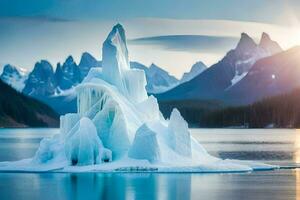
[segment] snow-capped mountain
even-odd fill
[[[230,104],[249,104],[261,99],[264,98],[276,95],[290,92],[294,89],[300,87],[300,78],[299,80],[300,72],[300,47],[296,47],[289,50],[278,53],[272,56],[261,59],[255,63],[247,75],[238,83],[225,92],[222,96],[221,99]]]
[[[192,67],[190,71],[183,74],[182,78],[180,79],[180,83],[183,83],[189,81],[201,73],[205,70],[207,69],[207,67],[203,62],[199,61],[200,62],[196,62]]]
[[[156,65],[152,63],[148,68],[144,65],[137,62],[131,62],[130,64],[132,68],[141,69],[145,71],[146,78],[147,82],[146,89],[148,93],[150,93],[154,94],[163,92],[168,90],[172,88],[178,84],[180,82],[175,77],[171,75],[166,71]]]
[[[41,60],[41,61],[36,63],[33,70],[29,75],[27,81],[26,79],[26,84],[22,92],[30,96],[40,98],[46,97],[51,95],[54,94],[56,87],[56,82],[54,73],[52,65],[47,61],[45,60]]]
[[[262,34],[260,42],[258,45],[246,34],[242,33],[241,39],[238,44],[235,50],[235,54],[240,58],[235,62],[235,74],[231,81],[231,84],[227,89],[231,87],[237,83],[245,77],[249,71],[256,61],[262,58],[267,57],[273,55],[282,51],[281,47],[277,44],[277,42],[271,40],[268,34],[264,33]]]
[[[81,82],[81,77],[79,69],[72,56],[69,56],[63,64],[62,67],[59,63],[57,66],[55,75],[57,87],[61,90],[66,90],[71,88],[74,86],[75,86]]]
[[[77,85],[81,82],[80,74],[79,69],[71,55],[66,60],[62,66],[59,62],[54,73],[52,65],[47,61],[43,60],[35,64],[33,71],[29,75],[25,87],[22,92],[26,94],[42,101],[52,107],[56,112],[61,113],[69,112],[74,110],[76,104],[73,99],[69,99],[70,91]],[[68,95],[64,95],[67,93]]]
[[[178,82],[178,81],[175,77],[171,75],[166,71],[154,64],[151,64],[151,65],[145,73],[146,73],[147,80],[151,80],[151,85],[148,86],[148,89],[146,86],[147,91],[151,92],[152,91],[156,93],[162,92],[167,90],[175,86]]]
[[[267,57],[272,55],[276,52],[277,53],[282,49],[273,42],[267,34],[263,33],[262,38],[260,44],[256,44],[253,39],[246,34],[242,32],[240,40],[237,45],[235,49],[229,51],[223,59],[210,67],[202,73],[193,79],[178,86],[162,94],[157,95],[159,99],[168,99],[166,100],[175,99],[215,99],[222,95],[224,91],[229,90],[232,86],[236,84],[244,78],[247,74],[255,62],[262,58]]]
[[[262,35],[259,45],[262,49],[264,49],[268,52],[273,55],[274,54],[276,54],[282,52],[282,49],[279,44],[275,41],[271,40],[270,36],[266,33],[264,32]]]
[[[84,52],[81,57],[81,59],[78,66],[79,68],[81,81],[85,78],[89,71],[92,67],[100,67],[102,66],[102,62],[97,60],[97,59],[93,57],[90,53],[86,52]]]
[[[25,86],[25,82],[27,78],[27,73],[25,69],[19,68],[16,67],[9,64],[8,64],[4,66],[3,71],[0,77],[0,79],[18,91],[21,92]]]
[[[56,95],[63,93],[73,88],[81,82],[88,72],[90,68],[95,67],[101,67],[101,62],[96,60],[91,54],[86,52],[82,54],[81,59],[79,65],[77,65],[72,56],[68,56],[63,64],[57,63],[55,72],[53,72],[53,67],[49,62],[44,60],[39,63],[37,63],[33,70],[30,74],[28,78],[29,79],[26,83],[26,88],[25,93],[31,95],[30,91],[36,90],[33,94],[36,96],[42,97]],[[36,80],[34,79],[41,79],[42,83],[48,82],[48,85],[45,91],[40,88],[46,86],[43,84],[33,84]],[[48,78],[46,82],[41,76],[44,72],[45,71],[45,73],[49,75],[49,80]],[[37,91],[41,91],[41,93],[37,95]]]
[[[86,52],[82,54],[79,64],[77,65],[72,56],[69,56],[62,65],[58,62],[55,73],[52,66],[48,61],[43,60],[35,64],[33,71],[29,74],[28,78],[25,82],[25,86],[22,92],[28,95],[41,100],[52,107],[59,113],[72,112],[76,107],[74,88],[83,80],[90,69],[94,67],[102,67],[102,61],[99,61],[90,54]],[[137,62],[130,62],[131,68],[141,69],[145,71],[147,82],[146,90],[150,93],[157,93],[174,87],[179,82],[176,78],[170,75],[164,70],[154,64],[149,67],[146,66]]]

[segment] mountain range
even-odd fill
[[[0,79],[17,90],[27,95],[42,101],[49,105],[59,113],[62,114],[69,112],[76,112],[76,97],[74,89],[87,75],[90,69],[94,67],[101,67],[103,63],[87,52],[84,52],[81,57],[79,64],[75,62],[72,56],[67,57],[67,58],[63,64],[57,63],[55,71],[50,62],[46,60],[42,60],[36,63],[33,69],[30,73],[26,73],[20,68],[15,67],[8,64],[4,68]],[[148,93],[154,94],[166,91],[171,88],[176,86],[181,83],[188,80],[202,72],[206,67],[202,62],[196,63],[192,68],[190,72],[185,73],[184,77],[180,80],[169,74],[169,73],[153,63],[149,67],[137,62],[130,62],[131,67],[144,70],[146,75],[147,83],[146,88]]]
[[[131,68],[141,69],[145,71],[147,82],[146,89],[149,94],[154,94],[160,102],[175,102],[178,106],[180,101],[185,102],[199,102],[216,101],[226,105],[236,106],[250,104],[270,96],[286,93],[300,86],[300,82],[297,77],[300,73],[300,46],[284,51],[276,41],[273,41],[267,33],[263,33],[259,42],[257,44],[247,33],[242,33],[239,41],[235,48],[228,51],[224,57],[217,63],[209,67],[199,61],[192,66],[190,72],[183,74],[182,78],[179,80],[155,64],[151,64],[149,67],[137,62],[130,62]],[[30,73],[25,73],[10,65],[5,66],[0,79],[25,94],[40,100],[49,105],[59,113],[76,112],[76,97],[74,89],[87,75],[90,69],[94,67],[102,67],[102,61],[96,59],[89,53],[86,52],[82,54],[79,64],[75,62],[72,56],[67,57],[64,63],[58,63],[55,70],[51,64],[45,60],[36,63],[33,69]]]
[[[224,58],[191,80],[181,84],[166,92],[156,95],[160,101],[171,100],[185,100],[190,99],[213,100],[220,100],[227,104],[236,105],[247,104],[252,103],[262,98],[280,93],[288,92],[298,86],[298,81],[292,83],[285,81],[279,82],[280,77],[284,75],[286,77],[290,75],[295,77],[294,68],[298,66],[297,55],[297,48],[287,51],[283,51],[276,41],[271,40],[268,34],[263,33],[259,43],[257,45],[254,40],[245,33],[242,33],[239,41],[235,49],[229,51]],[[274,84],[268,85],[271,80]]]
[[[258,60],[252,67],[248,74],[237,84],[233,86],[228,90],[227,89],[221,97],[225,103],[227,102],[233,105],[241,105],[250,104],[267,97],[288,93],[297,88],[300,87],[300,81],[299,77],[300,73],[300,47],[294,47],[294,48],[275,54],[275,55]]]

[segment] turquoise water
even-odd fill
[[[193,174],[175,173],[171,174],[131,173],[117,173],[113,174],[87,173],[70,174],[62,173],[0,173],[0,200],[13,199],[43,199],[47,200],[70,199],[173,199],[294,199],[300,199],[300,169],[287,169],[285,170],[266,171],[238,174]],[[297,165],[300,160],[300,131],[283,129],[279,130],[267,129],[263,130],[219,129],[191,129],[192,133],[204,146],[212,154],[223,158],[248,159],[287,166]],[[51,135],[59,131],[56,129],[0,129],[0,161],[21,159],[31,157],[34,153],[42,137]]]

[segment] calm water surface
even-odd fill
[[[300,199],[300,169],[281,170],[236,174],[180,174],[122,173],[107,174],[95,173],[80,173],[76,174],[52,173],[0,173],[0,200],[13,199],[40,199],[47,200],[70,199],[170,199],[246,199]],[[300,130],[272,129],[254,129],[250,130],[234,129],[191,129],[192,133],[212,155],[224,158],[248,159],[287,166],[294,166],[300,163]],[[42,138],[58,133],[58,129],[0,129],[0,161],[16,160],[33,156]]]

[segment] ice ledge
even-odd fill
[[[58,163],[52,164],[33,164],[31,159],[24,159],[24,160],[13,162],[0,162],[0,172],[42,172],[65,173],[91,172],[112,173],[126,173],[131,172],[138,173],[136,172],[145,173],[240,173],[256,171],[266,171],[271,170],[280,169],[280,166],[270,165],[252,161],[224,160],[218,160],[214,163],[206,164],[175,166],[164,164],[152,164],[145,160],[141,160],[129,159],[121,161],[110,163],[104,163],[97,165],[75,166],[70,166],[65,162]],[[297,168],[297,166],[292,166],[293,168]]]

